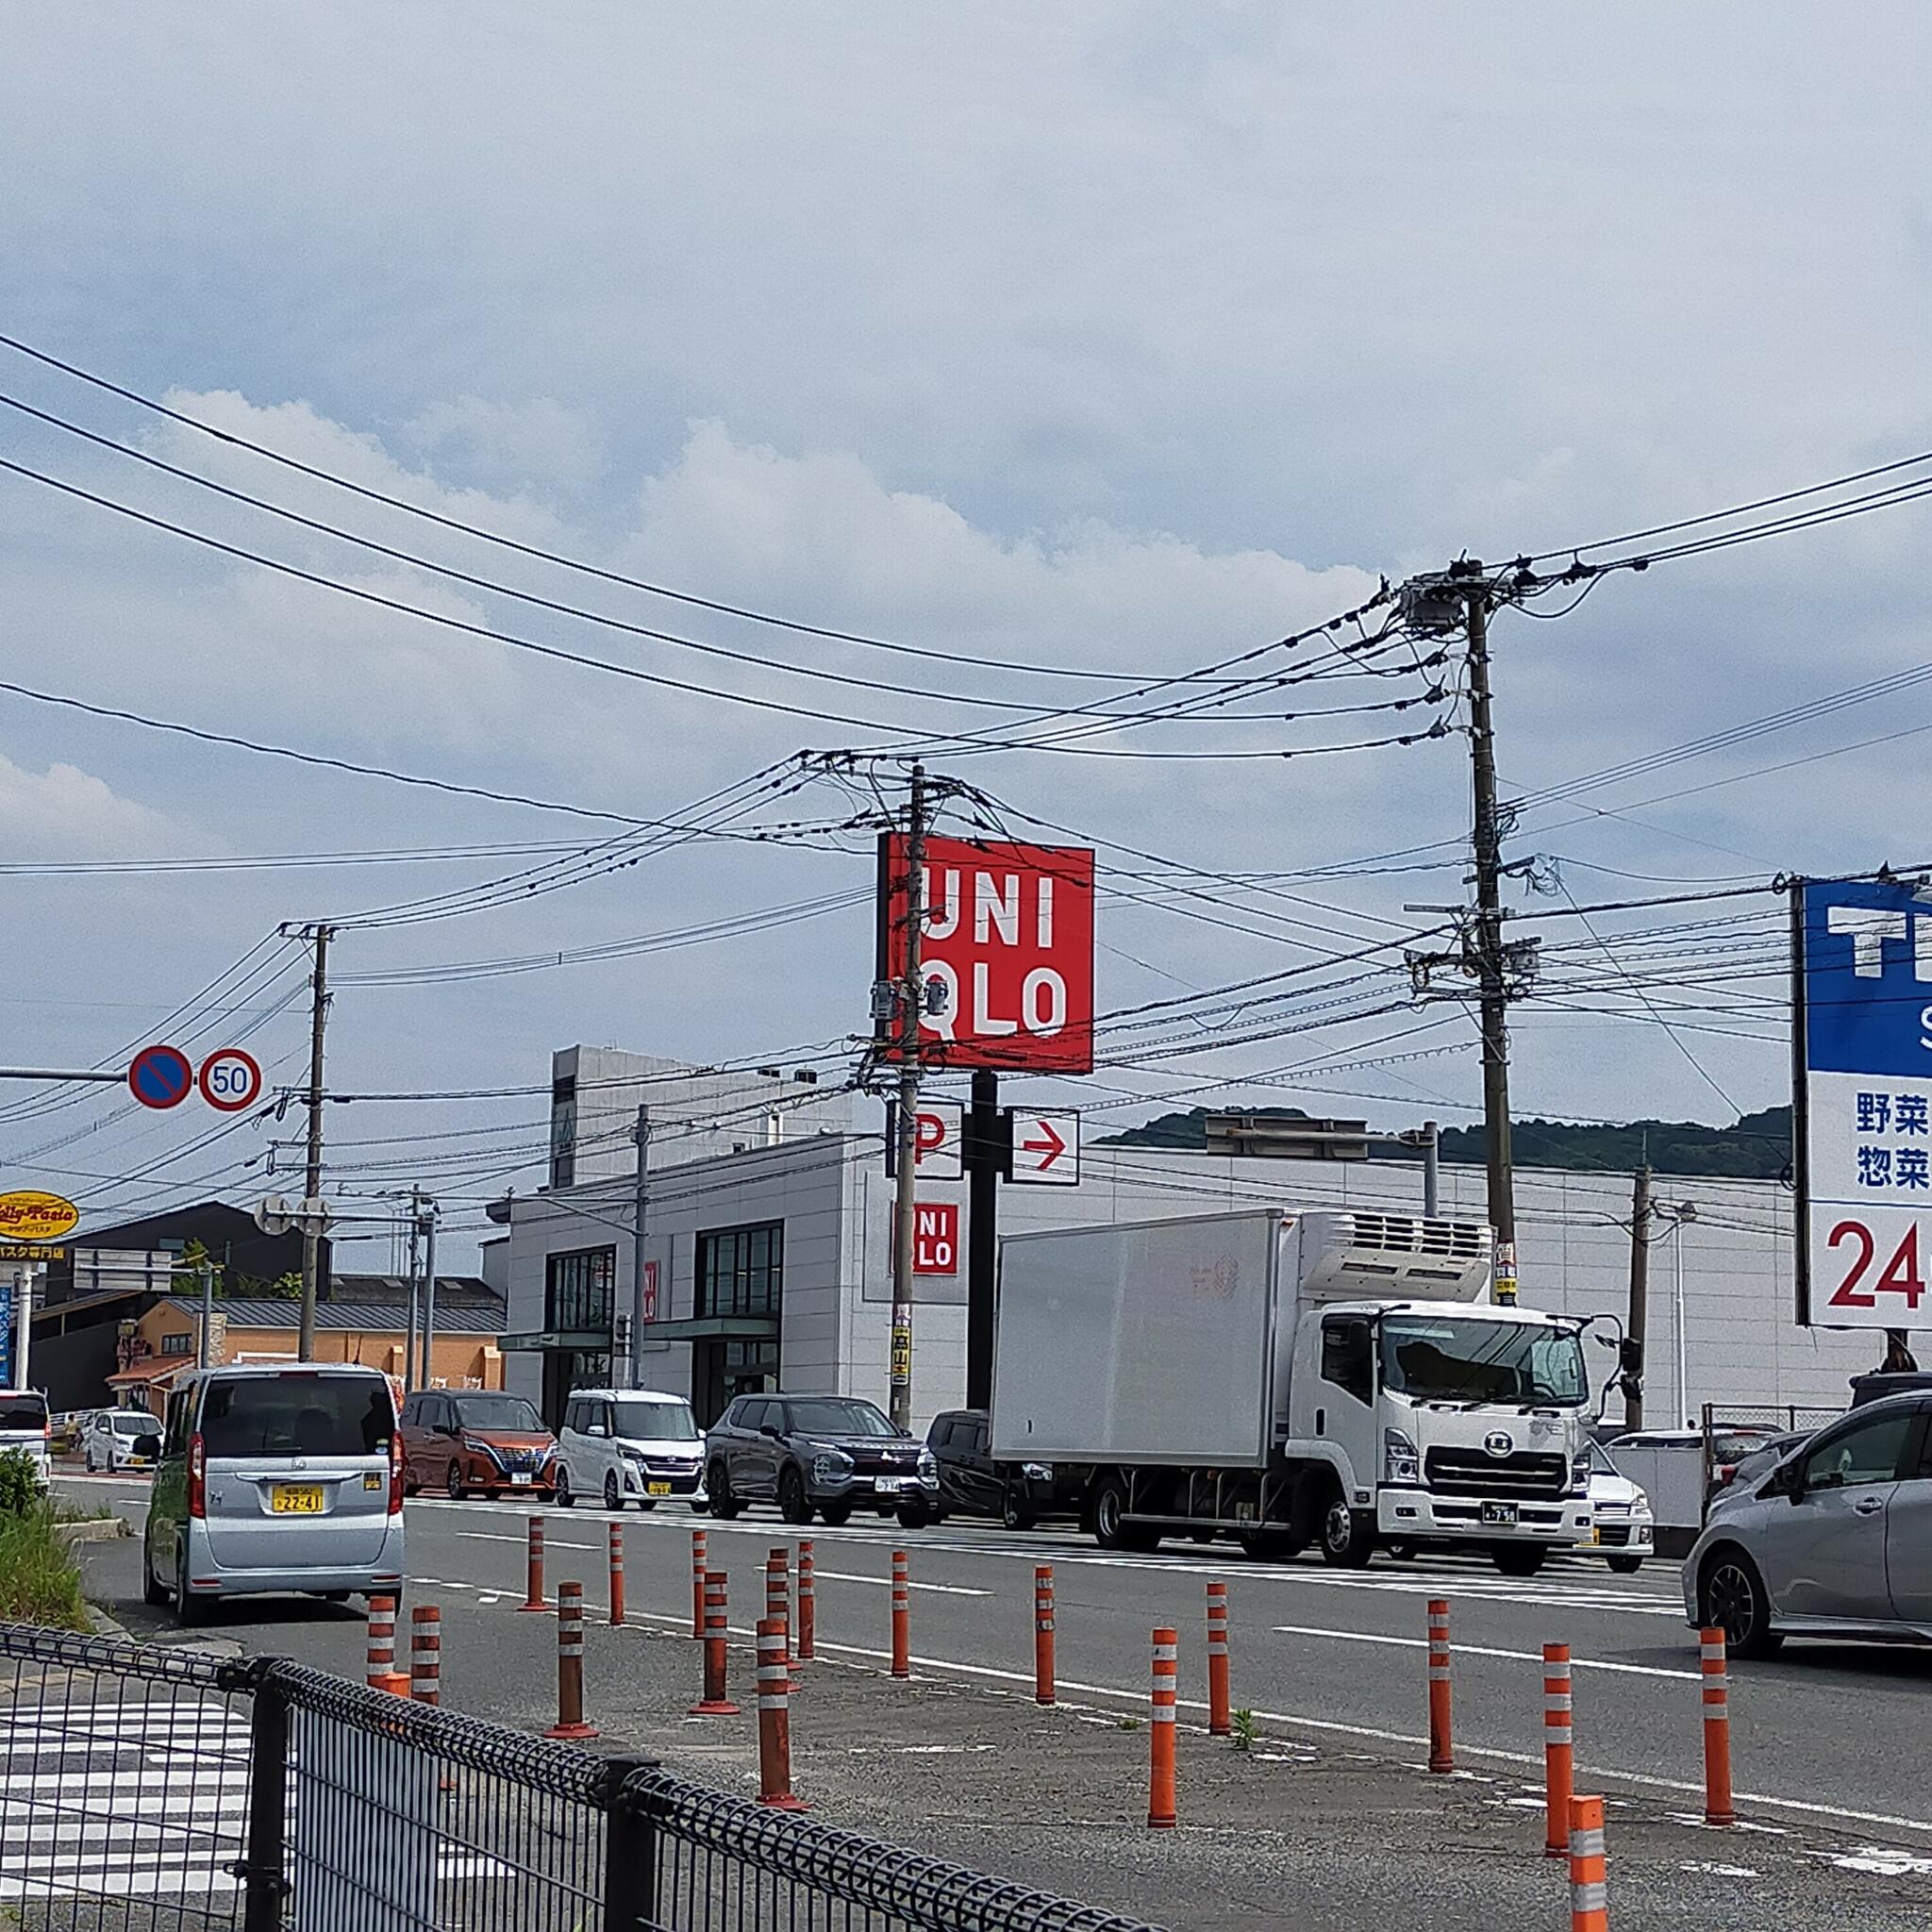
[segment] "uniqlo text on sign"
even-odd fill
[[[958,1273],[960,1250],[959,1238],[960,1208],[957,1203],[921,1203],[915,1208],[914,1275],[951,1275]]]
[[[1903,883],[1859,881],[1804,884],[1794,923],[1794,1018],[1800,1089],[1794,1109],[1798,1201],[1797,1315],[1802,1324],[1902,1329],[1925,1325],[1926,1270],[1932,1269],[1932,902]]]
[[[921,952],[922,978],[944,987],[943,1009],[921,1017],[922,1059],[933,1065],[1080,1074],[1092,1066],[1094,859],[1092,850],[928,837],[924,842],[924,924]],[[908,893],[908,838],[895,832],[881,840],[878,977],[897,982],[905,969]],[[890,1018],[877,1026],[885,1058],[896,1058],[897,1030]]]

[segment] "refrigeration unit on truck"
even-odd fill
[[[1533,1574],[1550,1549],[1571,1547],[1591,1529],[1585,1426],[1589,1392],[1579,1321],[1490,1302],[1491,1239],[1487,1225],[1377,1213],[1270,1209],[1011,1236],[1002,1242],[992,1408],[992,1455],[999,1460],[1076,1466],[1088,1472],[1087,1523],[1104,1547],[1148,1551],[1164,1536],[1237,1536],[1251,1555],[1287,1558],[1312,1542],[1331,1563],[1359,1566],[1378,1548],[1482,1547],[1507,1574]]]

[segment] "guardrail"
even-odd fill
[[[9,1909],[26,1928],[102,1924],[161,1932],[674,1932],[792,1931],[939,1932],[1153,1932],[1132,1921],[690,1784],[641,1757],[605,1757],[365,1688],[282,1659],[217,1660],[201,1655],[0,1624],[0,1924]]]

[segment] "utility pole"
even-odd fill
[[[324,1043],[327,1006],[326,963],[328,943],[333,928],[319,924],[309,930],[314,945],[304,1208],[302,1216],[303,1250],[298,1359],[313,1360],[322,1230],[318,1203],[322,1187]]]
[[[921,1066],[920,1028],[923,1013],[922,944],[925,917],[924,904],[925,774],[917,762],[911,768],[907,854],[908,871],[905,953],[898,1004],[900,1058],[896,1123],[896,1204],[893,1250],[889,1400],[889,1419],[901,1430],[910,1429],[913,1271],[915,1255],[917,1118]]]
[[[406,1392],[418,1387],[417,1359],[418,1327],[420,1316],[420,1224],[422,1197],[421,1187],[411,1187],[408,1244],[408,1319],[406,1334],[404,1383]]]
[[[212,1365],[211,1339],[212,1335],[214,1266],[211,1255],[204,1250],[199,1266],[200,1321],[197,1346],[197,1367],[206,1368]]]
[[[1489,1219],[1495,1234],[1495,1299],[1513,1303],[1517,1289],[1513,1175],[1507,1074],[1507,1000],[1500,884],[1502,871],[1487,636],[1491,587],[1474,563],[1458,574],[1473,576],[1465,593],[1473,776],[1476,959],[1478,968]]]
[[[967,1247],[968,1292],[965,1396],[968,1407],[991,1407],[994,1351],[995,1295],[998,1250],[998,1208],[1002,1163],[998,1074],[991,1069],[975,1069],[971,1075],[971,1108],[965,1120],[964,1149],[967,1193]]]
[[[1439,1218],[1440,1201],[1440,1132],[1438,1123],[1432,1120],[1424,1122],[1421,1132],[1424,1172],[1424,1211],[1425,1219],[1433,1220]]]
[[[433,1349],[436,1317],[436,1240],[437,1209],[435,1201],[425,1202],[426,1211],[421,1216],[420,1223],[424,1238],[425,1281],[423,1305],[424,1318],[421,1366],[422,1387],[433,1387]]]
[[[648,1105],[640,1103],[632,1134],[636,1150],[632,1239],[632,1304],[629,1344],[622,1369],[619,1386],[633,1388],[639,1386],[645,1270],[645,1230],[648,1201],[648,1149],[651,1130]]]
[[[1653,1216],[1652,1194],[1652,1172],[1645,1158],[1635,1171],[1631,1229],[1632,1239],[1626,1336],[1641,1348],[1646,1341],[1649,1262],[1651,1242],[1650,1224]],[[1644,1427],[1641,1384],[1633,1381],[1625,1387],[1625,1428],[1634,1431]]]

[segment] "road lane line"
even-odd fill
[[[991,1590],[909,1580],[908,1586],[911,1590],[962,1596],[985,1598],[995,1594]],[[829,1580],[890,1588],[892,1580],[890,1576],[873,1575],[833,1572],[815,1567],[814,1575],[818,1581]]]
[[[1425,1639],[1354,1631],[1342,1631],[1313,1626],[1272,1625],[1274,1633],[1425,1650]],[[1587,1669],[1700,1683],[1701,1672],[1572,1657],[1574,1669]],[[1541,1663],[1542,1653],[1475,1645],[1457,1640],[1454,1646],[1455,1654]]]

